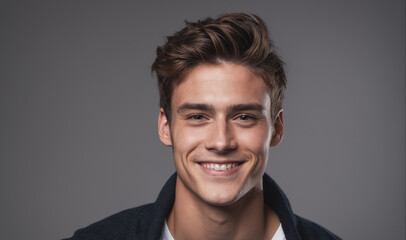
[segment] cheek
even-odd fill
[[[184,127],[180,127],[182,128],[174,129],[172,137],[174,152],[175,150],[175,154],[179,155],[182,157],[186,156],[197,147],[201,143],[203,138],[204,138],[204,132],[200,131],[196,129]]]
[[[265,171],[267,163],[269,150],[270,146],[270,141],[272,132],[268,131],[270,129],[264,129],[261,131],[247,131],[247,133],[241,134],[239,140],[240,146],[244,148],[243,151],[247,151],[251,156],[255,160],[251,162],[252,166],[251,165],[252,173],[252,177],[255,179],[262,177],[264,171]]]
[[[262,129],[258,129],[258,131],[245,131],[240,134],[239,135],[239,140],[240,146],[242,146],[256,155],[263,154],[267,154],[270,146],[270,142],[272,133],[269,129],[264,128]]]

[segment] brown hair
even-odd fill
[[[216,19],[208,18],[202,21],[192,22],[185,21],[186,27],[172,36],[168,36],[165,44],[157,48],[157,56],[152,66],[152,72],[156,73],[158,80],[158,85],[160,96],[160,105],[164,110],[169,122],[171,117],[171,97],[174,86],[189,72],[198,65],[203,63],[216,64],[226,61],[233,62],[248,67],[256,74],[262,77],[269,88],[269,92],[271,99],[271,111],[272,121],[276,118],[278,113],[281,109],[284,90],[286,87],[286,79],[282,61],[277,54],[270,39],[267,27],[261,18],[255,15],[250,15],[242,13],[231,13],[222,15]]]

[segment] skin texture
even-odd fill
[[[227,62],[214,65],[202,64],[197,66],[174,88],[171,105],[172,111],[172,120],[169,124],[163,110],[160,111],[158,127],[160,139],[164,144],[173,148],[174,160],[178,175],[175,204],[168,218],[168,226],[175,239],[270,239],[280,223],[275,213],[263,204],[262,179],[266,166],[270,147],[279,144],[283,135],[283,115],[281,111],[273,124],[271,119],[270,98],[267,87],[262,78],[256,75],[247,67]],[[223,171],[213,170],[202,165],[215,164],[224,165],[235,164],[236,167]]]

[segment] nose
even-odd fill
[[[237,148],[237,142],[232,127],[224,120],[220,121],[218,121],[214,122],[210,129],[208,130],[207,135],[206,148],[207,150],[222,154],[227,153]]]

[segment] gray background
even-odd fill
[[[154,59],[156,46],[163,43],[164,37],[182,28],[184,19],[195,20],[225,12],[242,11],[260,15],[267,23],[280,54],[287,64],[288,84],[285,101],[285,134],[283,143],[271,150],[268,171],[286,192],[296,213],[316,221],[346,239],[405,239],[405,1],[164,1],[144,2],[136,1],[26,1],[0,1],[0,194],[0,239],[58,239],[70,236],[77,229],[124,209],[153,201],[167,178],[174,170],[170,148],[163,147],[157,136],[158,97],[155,80],[150,73],[150,66]]]

